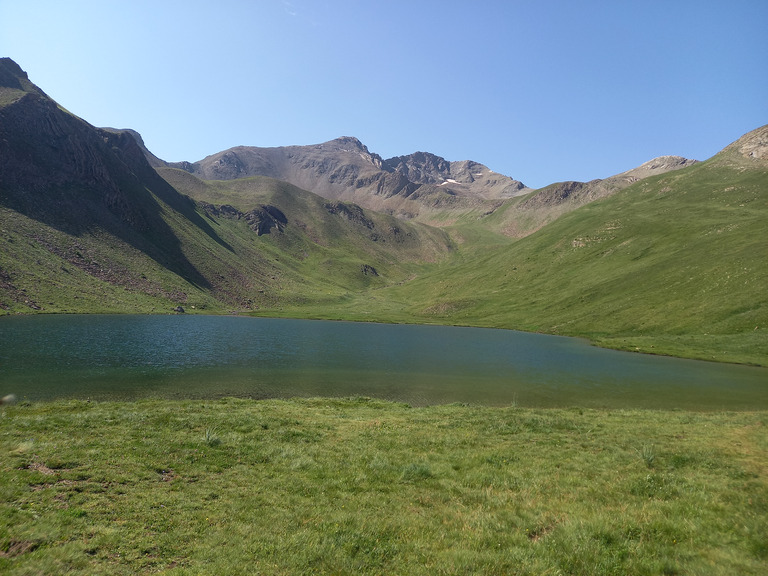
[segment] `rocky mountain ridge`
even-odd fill
[[[352,201],[364,207],[408,218],[414,217],[424,211],[459,206],[470,207],[482,201],[510,198],[531,191],[521,182],[494,172],[485,166],[473,161],[451,162],[433,154],[422,152],[386,159],[371,151],[355,137],[341,137],[324,143],[306,146],[291,146],[267,148],[240,146],[211,155],[198,162],[171,163],[167,166],[183,169],[205,180],[229,180],[254,176],[265,176],[285,181],[331,200]]]
[[[746,134],[725,148],[725,152],[735,152],[744,158],[750,160],[764,163],[768,163],[768,124]]]
[[[211,155],[198,162],[167,163],[150,152],[139,133],[131,129],[95,128],[66,112],[29,81],[27,74],[12,60],[3,58],[0,68],[0,103],[6,118],[6,127],[16,134],[34,129],[35,123],[27,118],[49,118],[38,122],[41,133],[30,138],[37,142],[51,136],[45,130],[57,130],[56,138],[68,140],[56,145],[56,154],[49,154],[43,149],[35,151],[40,163],[30,162],[30,155],[17,162],[20,147],[7,138],[2,143],[7,149],[0,175],[15,192],[17,205],[24,197],[28,211],[42,203],[31,201],[32,196],[18,193],[26,187],[46,188],[52,182],[38,182],[40,176],[58,179],[60,187],[84,177],[103,196],[108,208],[134,227],[150,228],[144,215],[132,208],[137,202],[133,196],[126,196],[110,174],[123,173],[119,179],[137,182],[136,173],[157,183],[149,188],[163,189],[179,205],[181,195],[159,179],[154,169],[181,169],[203,180],[234,180],[258,176],[265,176],[287,182],[331,201],[351,202],[365,208],[407,219],[415,219],[442,226],[449,225],[463,214],[474,213],[481,217],[514,204],[514,209],[505,211],[507,224],[499,228],[502,233],[513,236],[526,235],[565,212],[591,201],[607,196],[645,177],[688,166],[696,161],[670,156],[657,158],[627,172],[601,180],[556,183],[538,190],[531,190],[519,181],[491,170],[485,165],[470,160],[455,162],[427,152],[420,152],[384,159],[354,137],[342,137],[317,145],[275,147],[271,148],[240,146]],[[71,136],[79,131],[72,126],[87,126],[101,135],[88,144]],[[109,160],[115,165],[107,168],[104,158],[117,153],[120,157]],[[47,108],[48,112],[30,110],[32,105]],[[66,215],[68,210],[55,210],[50,215]],[[106,156],[101,153],[100,145],[110,149]],[[762,154],[758,145],[750,154]],[[21,119],[14,127],[14,113]],[[48,162],[50,170],[40,170]]]
[[[519,181],[491,170],[486,166],[474,161],[449,161],[432,153],[420,152],[384,159],[354,137],[342,137],[316,145],[273,147],[237,146],[209,156],[197,162],[162,163],[167,167],[182,169],[204,180],[231,180],[260,176],[265,176],[288,182],[330,200],[353,202],[363,207],[408,219],[417,219],[435,225],[451,224],[458,214],[476,212],[480,215],[489,215],[516,198],[526,197],[515,207],[528,222],[527,226],[510,225],[502,227],[503,232],[513,236],[526,235],[563,213],[589,202],[606,197],[644,178],[693,165],[698,161],[676,156],[661,156],[615,176],[584,182],[570,181],[555,183],[537,190],[530,189]],[[157,167],[159,159],[147,151],[149,161]],[[530,219],[530,211],[541,211]]]
[[[569,201],[577,205],[581,205],[607,196],[636,182],[645,178],[694,165],[698,160],[687,159],[679,156],[662,156],[653,159],[635,168],[604,179],[597,179],[587,182],[569,181],[552,184],[541,189],[520,204],[520,208],[534,208],[544,206],[553,206]]]

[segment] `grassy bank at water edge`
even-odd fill
[[[0,423],[0,572],[7,574],[326,574],[764,574],[768,561],[768,412],[716,413],[499,408],[452,405],[421,408],[364,399],[238,400],[216,401],[142,401],[134,403],[96,403],[72,401],[5,407]]]

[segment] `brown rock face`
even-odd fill
[[[728,150],[734,150],[744,157],[749,159],[761,161],[768,161],[768,124],[746,134],[725,149]]]
[[[325,143],[311,146],[292,146],[271,148],[237,147],[215,154],[195,163],[177,163],[170,166],[183,169],[201,178],[209,180],[227,180],[255,176],[267,176],[285,181],[331,200],[351,201],[364,207],[411,218],[422,210],[443,206],[471,205],[482,200],[510,198],[528,190],[522,183],[490,170],[485,166],[472,161],[450,162],[438,156],[423,152],[383,160],[354,137],[342,137]]]

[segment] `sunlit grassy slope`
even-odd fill
[[[394,320],[493,326],[589,337],[598,343],[612,347],[717,360],[768,364],[768,236],[765,232],[765,217],[768,204],[768,171],[728,150],[710,160],[686,169],[644,180],[605,200],[594,202],[560,218],[529,237],[500,245],[497,236],[472,231],[470,223],[457,224],[458,235],[472,239],[462,244],[456,258],[440,263],[408,283],[360,295],[347,306],[322,311],[326,317],[372,315]]]

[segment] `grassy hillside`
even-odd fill
[[[224,400],[213,402],[144,401],[125,403],[60,402],[7,408],[0,425],[0,571],[4,574],[263,574],[698,574],[763,574],[768,556],[768,451],[765,413],[709,413],[559,409],[482,408],[457,405],[419,408],[362,399],[270,401]]]
[[[169,312],[175,305],[192,301],[204,307],[216,308],[221,305],[202,288],[192,285],[164,267],[146,254],[104,231],[95,230],[82,234],[74,234],[52,228],[12,210],[0,207],[0,313],[29,313],[39,311],[60,313],[77,312]]]
[[[266,177],[258,177],[229,181],[202,181],[178,169],[160,169],[161,174],[177,189],[205,205],[209,203],[215,207],[230,206],[242,214],[261,206],[275,206],[286,216],[287,222],[281,230],[259,236],[249,227],[243,217],[208,216],[227,239],[227,229],[237,247],[231,255],[237,261],[262,257],[267,259],[273,272],[267,274],[265,279],[273,281],[251,296],[256,307],[269,307],[272,302],[279,308],[286,306],[322,306],[349,298],[351,294],[379,288],[406,280],[429,264],[445,258],[452,250],[451,241],[445,232],[419,224],[404,222],[393,217],[363,210],[353,204],[326,201],[319,197],[289,184]]]
[[[425,264],[442,258],[452,249],[447,235],[436,229],[402,222],[388,216],[363,211],[353,205],[323,202],[319,197],[268,177],[228,182],[204,183],[178,170],[170,170],[170,179],[180,190],[198,198],[235,207],[234,216],[204,202],[195,208],[190,201],[184,212],[153,195],[162,222],[183,260],[194,270],[194,276],[177,274],[142,250],[96,226],[73,231],[61,230],[8,208],[0,208],[0,308],[10,312],[166,312],[177,306],[215,312],[256,310],[264,306],[278,310],[284,306],[316,306],[346,298],[348,294],[404,281]],[[279,208],[287,220],[282,229],[259,235],[243,213],[265,204]]]
[[[610,347],[717,360],[768,365],[768,238],[765,234],[765,216],[768,203],[768,170],[729,151],[693,167],[643,180],[610,198],[592,203],[564,216],[527,238],[504,244],[494,235],[474,231],[468,223],[458,225],[458,234],[466,239],[455,258],[437,265],[409,283],[361,296],[353,305],[323,312],[326,316],[354,314],[356,308],[380,310],[383,317],[397,320],[493,326],[583,336]]]

